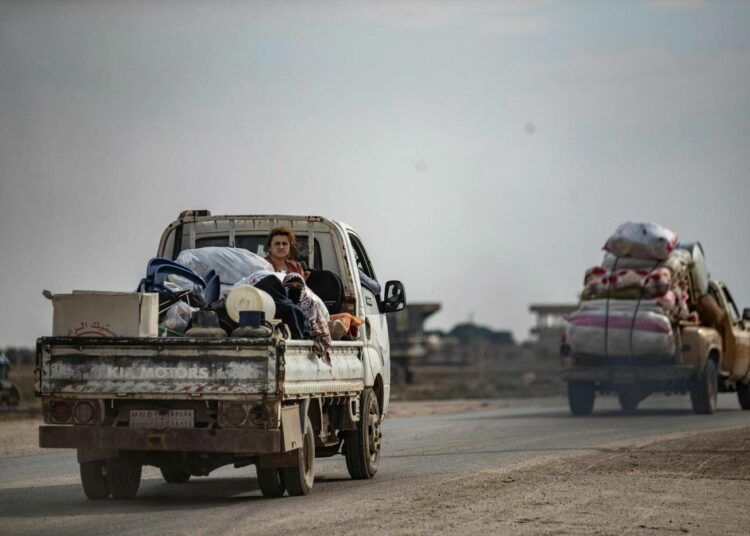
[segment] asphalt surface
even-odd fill
[[[378,500],[395,493],[407,496],[427,489],[444,487],[446,482],[489,469],[520,467],[532,463],[567,455],[601,451],[616,445],[631,445],[680,433],[733,427],[750,424],[750,412],[740,411],[734,394],[720,395],[719,412],[708,417],[691,414],[689,397],[650,397],[634,415],[622,415],[614,398],[599,398],[592,417],[571,417],[563,399],[530,400],[520,407],[464,414],[390,419],[384,424],[383,452],[379,472],[372,481],[350,481],[342,456],[316,461],[316,482],[311,496],[267,500],[260,495],[253,468],[223,468],[206,477],[195,477],[187,484],[165,484],[157,468],[144,468],[143,480],[136,500],[88,502],[80,486],[75,453],[69,450],[0,460],[0,531],[4,534],[129,534],[304,533],[317,519],[337,520],[340,532],[356,532],[357,510],[367,506],[368,515],[388,515],[377,510]]]

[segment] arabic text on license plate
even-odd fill
[[[190,410],[169,410],[165,412],[158,410],[130,410],[130,427],[136,427],[169,428],[192,428],[194,425],[194,412],[191,408]]]

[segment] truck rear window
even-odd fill
[[[246,249],[261,256],[266,256],[265,245],[267,235],[237,235],[235,238],[235,247]],[[196,248],[209,247],[225,247],[229,246],[229,240],[228,236],[220,236],[218,237],[212,237],[196,238]],[[305,236],[297,236],[297,244],[298,254],[294,259],[307,262],[308,256],[308,238]],[[315,248],[314,255],[314,269],[321,269],[321,255],[319,242],[316,238],[314,241]]]

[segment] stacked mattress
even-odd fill
[[[678,321],[692,318],[688,308],[689,275],[692,259],[689,251],[677,247],[677,237],[673,232],[654,224],[627,222],[619,227],[603,247],[606,251],[602,264],[585,271],[580,308],[568,318],[567,339],[573,353],[618,356],[673,355],[675,350],[675,335],[673,327]]]

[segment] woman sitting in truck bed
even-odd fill
[[[275,227],[271,231],[266,242],[266,250],[269,254],[264,258],[271,263],[276,272],[280,272],[297,273],[305,277],[308,277],[300,263],[292,259],[293,255],[297,253],[297,246],[295,234],[289,229],[285,227]]]

